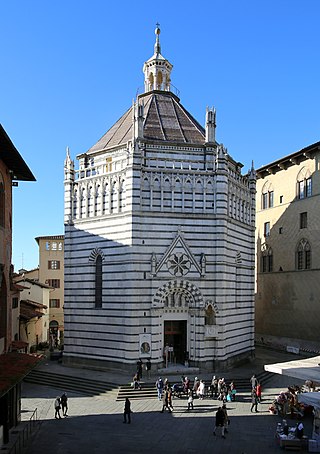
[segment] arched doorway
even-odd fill
[[[49,342],[50,348],[53,348],[58,346],[58,338],[59,330],[58,332],[59,325],[57,321],[56,320],[52,320],[49,324]]]
[[[200,291],[194,284],[186,280],[173,280],[168,282],[156,291],[153,300],[153,307],[159,309],[162,313],[162,346],[165,363],[168,358],[168,363],[178,363],[185,364],[189,359],[189,348],[191,349],[194,341],[194,337],[190,337],[190,326],[191,321],[190,314],[190,310],[199,307],[203,307],[203,299]]]

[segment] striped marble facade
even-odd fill
[[[180,103],[179,99],[172,92],[155,90],[139,96],[132,106],[88,152],[78,156],[78,169],[68,154],[65,163],[65,363],[134,370],[137,360],[150,357],[153,367],[162,367],[167,339],[175,340],[170,361],[183,362],[206,370],[250,356],[254,349],[254,278],[255,174],[253,169],[246,175],[241,175],[241,165],[230,157],[225,148],[214,140],[215,121],[210,123],[213,111],[208,111],[206,129],[202,128]]]

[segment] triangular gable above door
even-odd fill
[[[164,270],[169,271],[170,274],[177,277],[180,277],[185,275],[192,271],[196,271],[201,275],[203,275],[203,272],[201,264],[204,257],[201,258],[201,263],[199,264],[195,258],[185,240],[182,235],[182,232],[179,230],[176,236],[168,248],[160,261],[156,265],[154,271],[154,275],[157,275],[159,271]]]

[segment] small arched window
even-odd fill
[[[154,78],[153,73],[150,73],[149,78],[149,90],[153,90]]]
[[[163,80],[162,72],[160,72],[162,71],[158,72],[157,77],[157,89],[160,90],[161,90],[161,88]]]
[[[98,255],[96,259],[95,268],[95,307],[97,308],[101,308],[102,306],[102,259],[101,255]]]

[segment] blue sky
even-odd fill
[[[90,148],[130,106],[143,82],[142,65],[153,54],[155,23],[160,22],[162,54],[173,64],[172,83],[179,89],[181,102],[202,125],[207,105],[217,108],[217,140],[225,145],[233,158],[243,163],[245,174],[253,160],[256,168],[320,140],[319,127],[320,114],[319,71],[319,34],[320,2],[316,0],[249,0],[149,1],[57,0],[53,1],[35,0],[0,0],[0,44],[1,58],[0,81],[0,122],[35,176],[37,182],[20,182],[18,188],[13,188],[13,262],[15,269],[36,267],[38,263],[38,247],[34,237],[63,234],[63,168],[66,150],[69,145],[72,158]]]

